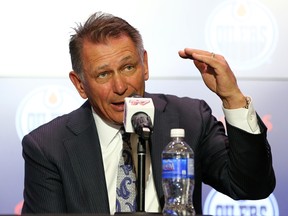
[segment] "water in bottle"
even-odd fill
[[[170,136],[171,134],[171,141],[165,148],[162,153],[162,183],[164,194],[165,200],[165,204],[163,210],[163,215],[176,215],[180,216],[189,215],[195,215],[195,211],[193,205],[193,201],[192,196],[194,188],[194,152],[184,140],[185,134],[184,129],[171,129]]]

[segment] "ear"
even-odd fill
[[[143,58],[144,70],[144,79],[146,82],[149,78],[149,74],[148,59],[148,55],[146,50],[145,49]]]
[[[87,94],[86,96],[85,90],[83,84],[83,83],[76,72],[75,71],[71,71],[69,74],[69,77],[75,87],[80,95],[83,99],[87,99]]]

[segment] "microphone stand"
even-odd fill
[[[139,212],[144,212],[145,210],[145,186],[146,180],[145,182],[146,170],[145,168],[146,164],[146,147],[150,138],[151,131],[150,131],[149,127],[143,127],[141,133],[138,134],[139,138],[137,150],[138,160],[137,186],[137,199],[136,197],[138,213]]]
[[[153,128],[152,122],[150,118],[146,113],[142,112],[136,112],[132,117],[131,122],[133,126],[135,132],[138,136],[138,144],[137,148],[138,162],[137,184],[137,194],[136,198],[137,206],[137,212],[142,213],[140,212],[145,212],[145,178],[146,152],[146,147],[149,141]]]

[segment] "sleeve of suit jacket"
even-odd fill
[[[193,197],[194,204],[197,208],[199,214],[201,207],[201,186],[202,182],[227,195],[234,199],[262,199],[268,197],[273,191],[276,183],[272,162],[272,157],[270,147],[266,137],[267,130],[261,119],[257,116],[261,134],[251,134],[228,124],[226,124],[227,131],[223,124],[214,117],[210,108],[205,101],[186,97],[181,98],[176,96],[159,94],[147,94],[146,97],[152,97],[156,108],[154,135],[157,146],[162,143],[168,143],[170,129],[178,127],[185,129],[185,139],[194,151],[195,157],[195,185]],[[161,168],[155,170],[156,175]],[[155,160],[155,164],[162,162]]]
[[[204,101],[200,101],[199,106],[199,115],[201,116],[198,122],[200,128],[197,129],[201,132],[197,138],[195,157],[201,168],[201,177],[203,182],[210,185],[217,190],[229,196],[234,199],[260,199],[265,198],[271,194],[275,186],[275,177],[272,165],[272,157],[270,147],[266,138],[266,127],[257,115],[261,133],[256,135],[247,132],[226,123],[227,132],[225,132],[223,125],[212,116],[210,107]]]

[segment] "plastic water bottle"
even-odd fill
[[[162,183],[164,194],[165,200],[165,204],[163,210],[163,215],[195,215],[192,196],[194,188],[194,153],[193,151],[184,140],[185,134],[184,129],[171,129],[171,140],[165,148],[162,153]]]

